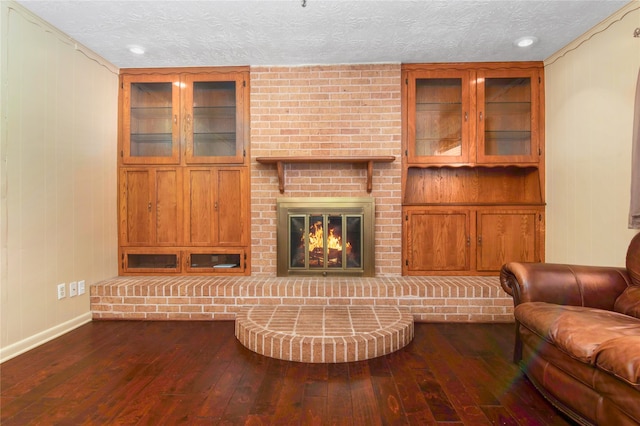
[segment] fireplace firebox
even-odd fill
[[[278,198],[277,203],[277,276],[311,275],[334,276],[374,276],[374,231],[375,203],[373,198],[366,197],[358,198],[336,197],[316,197],[312,198]]]

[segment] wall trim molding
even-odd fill
[[[79,327],[92,321],[92,312],[87,312],[70,320],[38,333],[20,341],[14,343],[5,347],[0,348],[0,364],[28,351],[71,331]]]
[[[595,36],[605,31],[613,25],[623,20],[626,16],[640,8],[640,0],[633,0],[616,12],[608,17],[585,33],[568,44],[544,60],[544,64],[545,68],[551,65],[572,51],[576,50],[583,44],[587,42]],[[629,37],[634,36],[630,32]]]
[[[12,12],[20,14],[22,18],[39,27],[45,32],[49,33],[56,37],[58,40],[71,46],[78,52],[107,69],[115,75],[119,75],[119,67],[111,63],[87,47],[77,41],[32,12],[20,4],[14,1],[10,1],[7,5],[7,17]]]

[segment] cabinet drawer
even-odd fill
[[[121,262],[120,264],[121,272],[126,274],[165,273],[178,273],[181,269],[181,253],[177,251],[150,249],[124,249],[121,254]]]
[[[185,272],[190,273],[225,274],[244,274],[246,265],[246,256],[244,250],[240,249],[212,249],[207,250],[192,250],[186,251],[184,257],[185,261],[184,268]]]

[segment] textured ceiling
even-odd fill
[[[22,5],[84,45],[119,67],[219,66],[226,65],[296,65],[311,64],[453,62],[544,60],[629,2],[613,0],[449,0],[445,1],[425,0],[414,1],[322,0],[301,0],[257,1],[193,1],[185,0],[163,1],[93,1],[43,1],[19,0]],[[526,35],[536,36],[540,42],[528,48],[516,48],[513,40]],[[147,52],[137,56],[127,50],[130,45],[141,45]]]

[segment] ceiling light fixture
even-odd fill
[[[527,47],[532,46],[538,42],[538,38],[533,36],[525,36],[517,39],[513,42],[513,44],[519,47]]]
[[[133,46],[129,46],[129,51],[137,55],[141,55],[145,53],[145,51],[143,47],[135,45],[131,45]]]
[[[518,47],[529,47],[536,43],[538,40],[536,37],[532,36],[525,36],[519,38],[514,41],[514,45]]]

